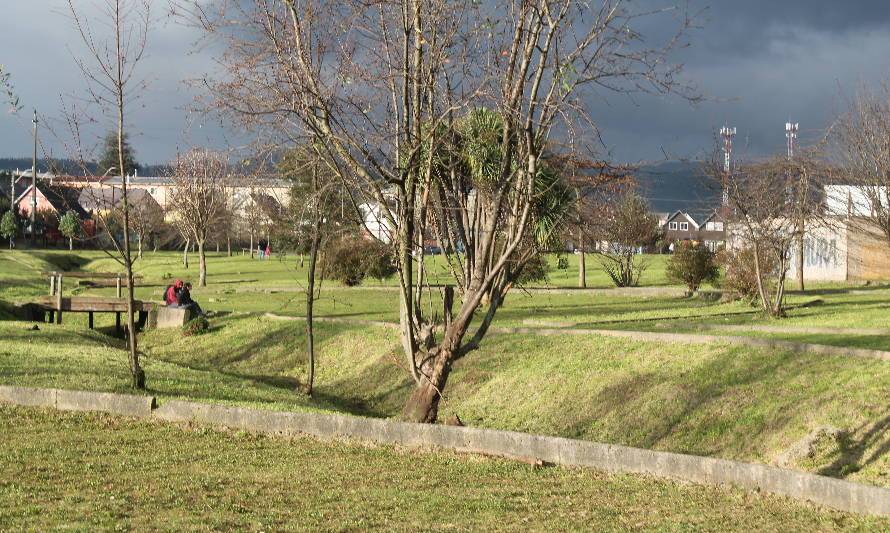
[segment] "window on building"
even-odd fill
[[[676,222],[670,222],[669,225],[669,229],[672,230],[677,230],[678,228],[678,223]]]
[[[679,226],[681,231],[688,231],[689,227],[689,224],[686,222],[682,222]]]
[[[715,231],[723,231],[724,229],[724,223],[722,222],[713,222],[714,230]]]

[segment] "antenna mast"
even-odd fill
[[[785,126],[787,145],[787,156],[789,160],[793,158],[794,147],[798,132],[799,128],[799,124],[797,123],[786,122]]]
[[[725,206],[728,202],[728,190],[726,181],[731,171],[731,165],[732,143],[737,131],[735,127],[722,126],[719,132],[723,140],[724,164],[724,176],[723,197],[722,201]]]

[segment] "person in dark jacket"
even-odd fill
[[[190,291],[192,287],[191,283],[185,283],[182,287],[178,294],[178,307],[189,309],[197,315],[203,315],[205,314],[199,304],[192,299],[190,295]]]

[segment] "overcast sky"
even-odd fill
[[[738,127],[737,152],[755,155],[784,151],[784,124],[789,118],[801,124],[801,141],[814,138],[859,86],[875,84],[890,73],[890,2],[885,0],[690,0],[690,11],[707,8],[698,21],[703,27],[690,35],[690,46],[672,58],[685,65],[685,77],[711,99],[694,107],[678,99],[642,96],[632,99],[607,94],[590,108],[612,157],[620,162],[701,157],[713,146],[714,130],[725,123]],[[0,25],[0,62],[12,75],[12,81],[25,109],[17,115],[0,114],[0,158],[30,155],[30,113],[34,106],[48,118],[60,116],[60,99],[83,91],[83,83],[70,53],[83,51],[67,15],[64,0],[5,0]],[[137,157],[143,163],[167,162],[178,150],[193,144],[224,145],[239,136],[209,119],[187,113],[193,94],[181,81],[214,69],[210,51],[194,53],[192,44],[198,36],[194,31],[162,20],[152,34],[144,70],[151,83],[151,91],[130,114]],[[57,157],[63,157],[66,149],[46,134],[43,144]],[[657,36],[671,21],[663,18],[643,30]],[[168,2],[154,0],[158,17]],[[89,13],[90,0],[74,0]],[[663,0],[636,2],[644,7]]]

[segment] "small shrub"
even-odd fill
[[[191,320],[183,326],[183,336],[189,336],[204,334],[209,328],[209,323],[205,316],[198,316]]]
[[[559,255],[557,258],[557,269],[562,270],[567,270],[569,267],[569,262],[567,258],[563,255]]]
[[[161,279],[166,280],[171,279],[173,278],[173,274],[169,272],[166,272],[162,274]]]
[[[685,284],[691,293],[695,291],[705,282],[715,283],[719,278],[719,268],[715,261],[715,255],[706,247],[699,244],[688,242],[680,242],[675,245],[675,251],[668,261],[666,269],[666,275],[669,280]]]
[[[354,237],[348,237],[332,243],[325,252],[323,270],[324,278],[339,281],[347,286],[358,286],[367,277],[382,279],[390,276],[396,272],[388,246],[378,241]]]
[[[719,258],[719,262],[724,268],[725,272],[722,286],[726,292],[753,303],[758,297],[757,278],[753,247],[746,247],[741,249],[727,250],[722,251]],[[777,268],[777,262],[772,258],[768,256],[765,258],[761,257],[762,266],[767,274],[764,278],[769,284],[773,273]]]
[[[365,241],[370,245],[365,247],[367,255],[365,261],[365,277],[381,280],[388,278],[397,272],[390,250],[388,246],[375,240],[376,241]]]

